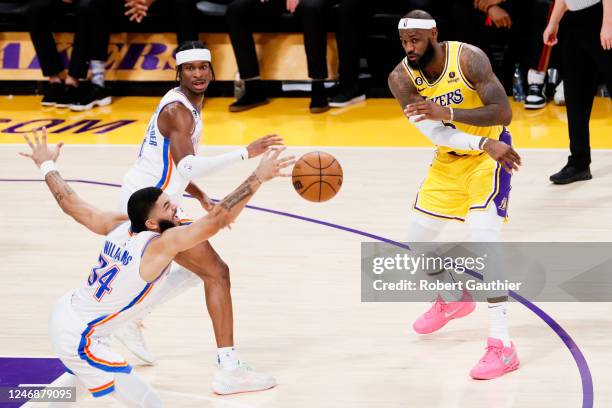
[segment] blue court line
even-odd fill
[[[543,320],[560,338],[566,346],[572,355],[578,368],[581,377],[583,396],[582,408],[592,408],[594,403],[594,393],[592,377],[588,364],[584,355],[576,343],[565,329],[549,315],[539,307],[511,290],[508,295],[526,307]],[[363,231],[340,225],[316,219],[286,212],[250,205],[245,206],[250,209],[269,213],[321,225],[370,238],[378,241],[387,243],[403,249],[410,249],[407,245],[401,243],[390,239]],[[68,179],[67,182],[79,183],[113,187],[122,187],[118,184],[78,179]],[[41,179],[0,179],[0,182],[45,182]],[[481,280],[483,279],[482,275],[476,272],[466,271],[471,275]],[[192,198],[189,194],[184,196]]]

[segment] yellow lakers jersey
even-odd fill
[[[445,65],[442,74],[431,84],[420,70],[411,68],[408,64],[407,58],[403,59],[403,64],[420,95],[443,106],[450,106],[461,109],[471,109],[484,106],[474,86],[466,79],[461,70],[460,61],[460,55],[465,43],[450,41],[446,43]],[[480,127],[453,121],[446,124],[471,135],[487,137],[497,139],[503,130],[503,126],[496,126]],[[455,152],[459,154],[480,154],[480,152],[455,149],[443,146],[438,146],[438,152]]]

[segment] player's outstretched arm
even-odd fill
[[[237,217],[262,183],[280,176],[286,177],[291,176],[280,171],[296,162],[293,156],[278,158],[284,148],[268,150],[263,156],[257,168],[240,186],[227,196],[210,212],[190,225],[177,227],[166,230],[159,238],[153,240],[143,255],[140,274],[142,278],[149,282],[154,280],[177,254],[190,248],[208,239],[221,229],[231,224]]]
[[[105,212],[98,209],[80,198],[62,177],[55,167],[54,163],[58,157],[63,143],[60,143],[51,149],[47,144],[46,135],[46,129],[42,128],[42,139],[39,139],[37,130],[33,132],[33,142],[26,134],[24,137],[31,149],[31,153],[20,153],[22,156],[30,158],[43,172],[47,186],[63,211],[72,217],[78,222],[97,234],[105,235],[122,222],[129,218],[124,214],[117,212]]]
[[[191,112],[181,103],[176,102],[170,104],[163,109],[158,118],[158,126],[163,134],[170,138],[170,151],[178,172],[185,178],[191,181],[197,178],[209,175],[234,163],[261,155],[270,147],[283,145],[283,139],[276,135],[268,135],[254,141],[247,146],[221,155],[203,157],[195,155],[193,144],[191,139],[194,123]]]

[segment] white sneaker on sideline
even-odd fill
[[[220,395],[224,395],[247,392],[260,391],[272,388],[277,385],[276,379],[268,374],[259,373],[255,371],[245,363],[240,362],[238,367],[232,370],[224,369],[219,368],[215,373],[212,384],[212,388],[215,393]]]
[[[146,346],[142,330],[142,321],[134,321],[121,328],[114,333],[114,337],[126,346],[130,352],[131,352],[143,362],[149,365],[153,365],[155,363],[155,359],[153,355]]]

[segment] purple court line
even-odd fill
[[[543,320],[560,338],[564,343],[572,355],[578,368],[581,377],[583,396],[582,408],[592,408],[594,403],[594,393],[592,377],[587,361],[579,347],[566,330],[548,314],[540,308],[517,293],[510,291],[508,295],[526,307]],[[384,237],[348,227],[312,218],[286,212],[274,210],[257,206],[247,205],[247,208],[317,224],[370,238],[379,241],[387,243],[403,249],[410,249],[407,245]],[[119,184],[77,179],[68,179],[67,182],[79,183],[113,187],[122,187]],[[42,182],[45,180],[39,179],[0,179],[0,182]],[[468,274],[481,280],[484,279],[482,275],[473,271],[466,271]],[[187,198],[192,196],[185,195]]]

